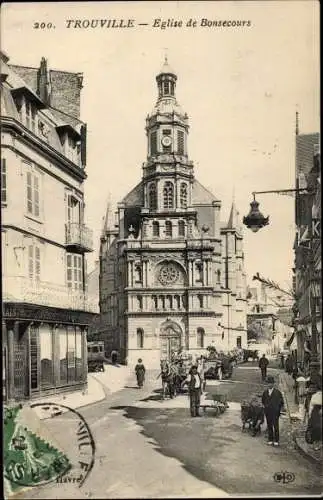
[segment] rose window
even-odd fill
[[[167,264],[162,267],[159,274],[159,280],[163,285],[175,283],[178,280],[179,276],[179,271],[175,265],[171,264]]]

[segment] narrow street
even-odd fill
[[[229,495],[308,495],[321,493],[320,472],[295,450],[290,433],[290,425],[287,417],[281,417],[281,446],[277,448],[267,446],[263,430],[262,435],[254,438],[250,434],[241,432],[240,401],[254,393],[260,393],[263,389],[256,363],[249,363],[236,367],[232,381],[208,381],[206,392],[217,390],[226,391],[230,407],[226,412],[216,418],[209,409],[203,418],[193,419],[189,416],[188,399],[186,395],[180,395],[176,399],[162,401],[160,393],[160,383],[156,379],[156,373],[150,372],[144,390],[138,390],[134,381],[117,393],[109,396],[102,402],[80,409],[92,432],[96,443],[96,458],[94,468],[81,489],[72,484],[51,484],[45,487],[30,489],[18,497],[23,498],[112,498],[213,497]],[[291,472],[296,476],[293,482],[285,484],[275,482],[273,476],[280,472]],[[61,429],[64,439],[68,443],[68,425],[64,425],[65,416],[61,416]],[[270,368],[269,373],[274,374],[276,370]]]

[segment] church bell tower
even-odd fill
[[[160,217],[164,214],[186,212],[191,203],[192,198],[193,170],[193,163],[188,160],[187,141],[189,128],[187,115],[181,108],[176,99],[176,87],[177,77],[166,58],[160,73],[156,77],[158,93],[157,101],[152,113],[147,116],[146,123],[146,130],[148,142],[147,160],[143,166],[144,207],[146,213]]]

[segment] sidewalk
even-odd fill
[[[87,388],[82,391],[75,391],[70,393],[48,396],[28,402],[28,405],[40,403],[52,403],[66,406],[72,409],[76,409],[93,404],[102,400],[108,395],[116,392],[125,387],[129,378],[131,373],[128,367],[121,365],[114,365],[106,364],[104,367],[104,372],[89,373]],[[40,419],[44,418],[40,413]]]
[[[299,405],[295,404],[294,393],[294,379],[284,371],[280,371],[279,376],[279,384],[282,390],[288,415],[293,428],[294,440],[299,451],[313,462],[320,464],[323,464],[323,458],[322,449],[316,451],[313,449],[313,445],[309,444],[305,441],[305,435],[306,427],[303,422],[302,417],[299,411]]]

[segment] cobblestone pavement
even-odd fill
[[[53,484],[44,488],[31,489],[19,496],[25,498],[151,498],[184,497],[213,498],[227,495],[308,495],[321,493],[320,474],[315,466],[310,463],[295,450],[288,418],[281,418],[281,445],[278,449],[266,445],[264,434],[254,438],[247,433],[241,433],[240,410],[240,401],[254,392],[260,393],[264,389],[256,364],[249,363],[236,368],[232,381],[209,381],[207,387],[208,392],[227,391],[230,408],[218,418],[208,409],[205,417],[193,419],[189,416],[188,397],[182,394],[174,400],[161,400],[155,374],[150,372],[145,388],[140,391],[132,384],[101,402],[80,410],[90,427],[96,442],[96,461],[93,469],[82,489],[70,484]],[[274,482],[274,474],[281,471],[295,474],[295,481],[286,484]],[[68,425],[63,425],[62,432],[68,441]]]

